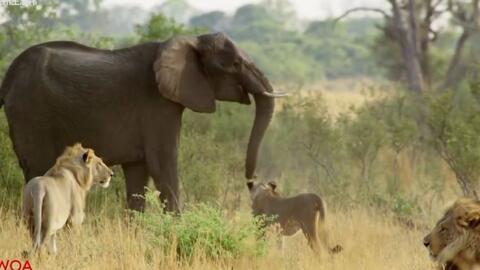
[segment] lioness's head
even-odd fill
[[[278,195],[275,189],[276,189],[277,185],[274,181],[271,181],[267,183],[263,183],[263,182],[251,180],[247,182],[247,186],[249,190],[250,194],[250,197],[252,201],[259,195],[268,193],[274,195]]]
[[[455,257],[458,252],[465,248],[466,241],[462,240],[467,238],[469,234],[480,232],[480,202],[476,200],[465,198],[461,198],[454,203],[445,213],[443,217],[438,221],[436,225],[430,233],[424,237],[423,243],[429,250],[430,254],[434,259],[443,263]]]
[[[85,165],[90,168],[92,176],[93,184],[98,184],[104,188],[108,187],[112,177],[114,175],[112,170],[104,163],[102,159],[95,155],[94,151],[91,149],[86,149],[86,152],[82,155],[82,159]]]
[[[58,158],[54,167],[48,173],[54,174],[59,171],[65,169],[73,173],[78,183],[82,188],[89,189],[93,184],[97,184],[105,188],[109,186],[110,181],[113,175],[113,171],[105,164],[102,159],[95,155],[94,151],[88,148],[84,148],[81,144],[78,143],[66,148],[62,155]]]

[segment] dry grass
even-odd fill
[[[381,98],[392,96],[392,86],[387,84],[383,85],[378,82],[374,82],[369,80],[360,80],[340,80],[320,82],[313,85],[306,86],[296,89],[295,88],[294,95],[288,98],[289,102],[296,99],[301,100],[305,100],[305,98],[310,98],[318,100],[319,96],[326,105],[327,111],[333,118],[337,118],[341,113],[350,113],[352,108],[357,108],[363,105],[365,102]],[[277,110],[278,112],[284,103],[288,99],[278,99],[276,102]],[[280,87],[284,89],[289,87]]]
[[[38,257],[29,258],[33,269],[370,269],[434,269],[421,240],[425,232],[405,228],[395,223],[392,218],[362,209],[354,209],[347,212],[330,213],[329,230],[332,242],[341,244],[344,248],[343,252],[334,256],[312,254],[301,233],[286,239],[284,255],[273,241],[267,254],[258,258],[242,257],[234,260],[220,261],[207,260],[200,252],[191,262],[180,261],[173,250],[164,255],[163,251],[153,247],[144,239],[141,228],[127,225],[123,218],[119,217],[111,219],[99,218],[99,222],[88,222],[77,232],[62,232],[59,243],[60,252],[56,257],[43,253]],[[29,249],[31,243],[24,226],[17,226],[18,220],[16,213],[2,211],[1,215],[2,225],[0,231],[0,253],[3,259],[20,257],[23,251]],[[248,218],[247,210],[237,213],[241,218]]]
[[[106,218],[103,211],[97,211],[98,216],[87,215],[87,223],[77,232],[62,232],[58,243],[60,252],[57,256],[51,256],[45,253],[30,258],[33,269],[252,269],[378,269],[436,269],[422,244],[422,239],[427,230],[406,228],[395,221],[394,217],[373,210],[353,207],[345,211],[332,210],[328,217],[328,229],[332,243],[342,244],[344,252],[334,256],[323,254],[313,254],[308,247],[302,235],[298,234],[285,240],[286,250],[283,254],[273,239],[267,254],[257,257],[244,256],[234,260],[212,261],[203,256],[200,250],[191,262],[179,260],[174,249],[166,252],[154,247],[145,239],[142,228],[127,224],[123,217]],[[341,86],[319,85],[302,92],[301,96],[321,94],[328,107],[328,111],[334,116],[348,111],[351,106],[360,106],[363,102],[389,94],[376,90],[362,90],[352,91],[352,88],[366,89],[350,82],[344,82]],[[0,208],[0,259],[9,259],[20,258],[23,251],[30,249],[31,241],[24,226],[19,226],[20,222],[18,215],[14,210]],[[400,176],[402,187],[406,186],[411,188],[415,181],[413,165],[402,155],[400,159]],[[425,223],[429,225],[439,216],[444,204],[431,206],[423,215],[429,220]],[[244,205],[241,210],[233,214],[234,218],[229,218],[230,223],[250,218],[250,211]],[[445,174],[450,179],[455,179],[445,166]],[[425,200],[439,202],[430,197],[425,190]]]

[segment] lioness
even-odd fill
[[[461,198],[456,201],[445,213],[430,233],[424,237],[424,244],[429,250],[431,257],[442,265],[446,264],[448,269],[456,269],[467,270],[480,269],[480,201],[466,198]]]
[[[37,251],[47,239],[50,239],[49,248],[53,254],[57,254],[56,239],[56,232],[63,227],[67,222],[73,226],[81,224],[84,219],[84,211],[86,194],[90,189],[93,184],[98,184],[105,188],[108,186],[113,175],[112,170],[105,165],[101,158],[97,157],[92,149],[85,149],[79,144],[75,144],[74,146],[66,148],[64,152],[56,161],[55,165],[43,176],[34,178],[27,183],[24,189],[23,198],[23,215],[29,229],[32,238],[34,251]]]
[[[264,215],[268,217],[266,226],[272,223],[279,223],[284,236],[291,236],[301,229],[305,236],[310,246],[314,251],[318,251],[320,242],[332,253],[336,253],[342,250],[342,247],[338,245],[333,248],[328,247],[328,243],[327,236],[322,226],[325,220],[326,212],[326,207],[325,203],[318,195],[311,193],[300,194],[296,196],[288,198],[282,198],[276,191],[277,186],[275,182],[264,183],[256,181],[248,181],[247,184],[252,202],[252,208],[254,216]]]

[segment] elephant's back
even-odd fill
[[[89,103],[94,107],[106,108],[111,104],[117,104],[123,100],[131,101],[139,96],[139,92],[154,89],[154,74],[152,68],[153,58],[144,57],[142,51],[123,50],[113,51],[93,49],[85,46],[79,46],[68,43],[68,46],[48,47],[45,63],[41,69],[42,75],[42,82],[50,103],[60,102],[69,106],[73,105],[77,102],[83,103]]]

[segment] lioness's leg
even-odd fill
[[[55,233],[49,237],[49,244],[48,249],[49,247],[49,252],[54,255],[58,254],[57,253],[56,237],[56,233]]]
[[[277,245],[278,247],[281,251],[282,256],[286,255],[285,254],[285,237],[281,235],[278,235],[277,238]]]
[[[22,209],[23,219],[27,228],[29,231],[31,239],[34,239],[34,230],[33,209],[33,201],[30,194],[23,194],[23,202]]]
[[[138,162],[134,163],[123,164],[122,166],[126,180],[127,198],[127,207],[132,210],[143,211],[145,206],[145,201],[144,197],[145,193],[145,188],[148,182],[148,173],[146,165],[144,162]]]

